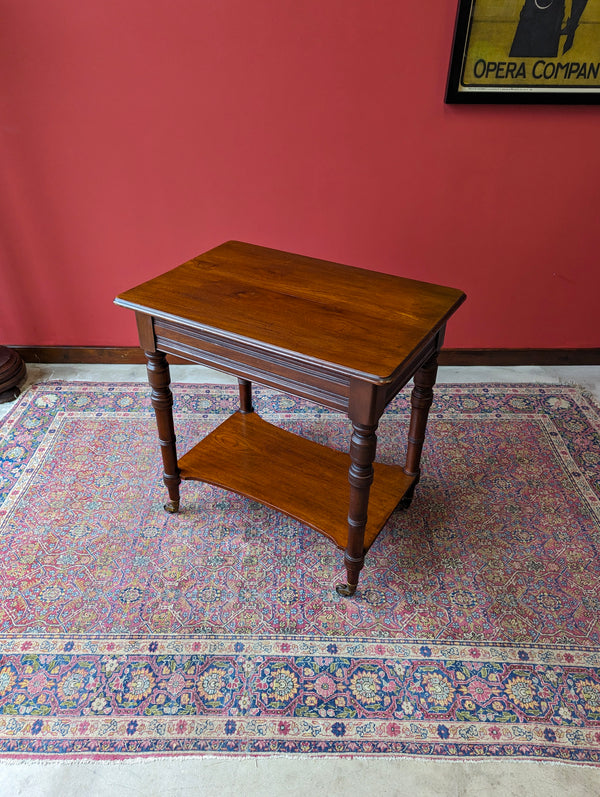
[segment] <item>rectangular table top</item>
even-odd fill
[[[357,376],[383,382],[404,362],[430,340],[465,299],[464,293],[456,289],[403,278],[231,240],[179,266],[119,295],[115,301],[122,306],[199,331],[224,333],[229,341],[254,344],[266,351],[290,352],[312,363],[317,362]]]

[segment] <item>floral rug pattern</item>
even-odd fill
[[[147,385],[49,382],[34,386],[13,407],[0,429],[0,755],[12,757],[112,757],[188,753],[292,753],[351,755],[492,756],[600,763],[600,411],[593,398],[579,388],[554,385],[439,385],[436,390],[423,457],[423,476],[410,510],[394,513],[369,552],[356,596],[343,600],[334,591],[344,576],[342,554],[327,539],[276,511],[224,490],[193,482],[182,483],[182,513],[167,515],[154,418]],[[255,408],[265,419],[323,443],[346,451],[350,430],[344,416],[298,399],[255,388]],[[235,386],[174,385],[175,415],[180,455],[238,407]],[[402,463],[410,407],[406,390],[387,409],[379,428],[378,460]]]

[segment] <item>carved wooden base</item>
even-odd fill
[[[19,385],[26,379],[26,366],[19,354],[12,350],[4,346],[0,346],[0,403],[3,403],[15,400],[20,394]]]

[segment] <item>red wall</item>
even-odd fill
[[[231,237],[458,287],[467,291],[469,299],[450,324],[446,344],[453,347],[598,347],[600,220],[600,128],[598,107],[445,107],[443,97],[457,0],[410,3],[391,0],[22,0],[4,4],[0,68],[5,86],[0,93],[2,178],[1,183],[0,342],[11,345],[136,345],[132,314],[111,305],[115,294]]]

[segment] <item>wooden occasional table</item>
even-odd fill
[[[118,296],[115,303],[135,311],[141,346],[145,352],[169,499],[167,511],[178,512],[181,479],[195,479],[229,489],[282,511],[330,538],[343,551],[348,583],[336,587],[341,596],[354,594],[365,555],[397,505],[408,507],[420,474],[420,459],[446,321],[466,298],[462,291],[237,242],[228,242]],[[240,409],[178,461],[167,352],[239,377]],[[346,413],[354,426],[348,454],[332,450],[266,423],[253,411],[251,389],[252,380]],[[375,463],[378,422],[387,405],[414,376],[405,466]]]

